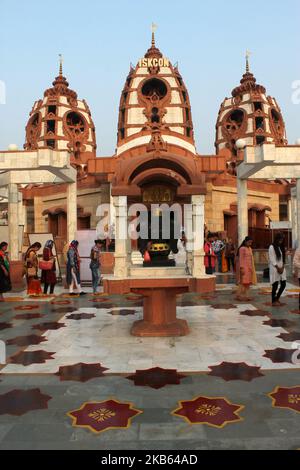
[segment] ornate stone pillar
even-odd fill
[[[205,195],[198,195],[196,196],[192,196],[192,218],[194,239],[193,243],[192,262],[192,276],[196,278],[202,277],[205,275],[204,258],[204,215]]]
[[[77,182],[68,184],[67,189],[67,241],[68,243],[75,239],[76,235],[77,227]]]
[[[293,249],[296,249],[298,244],[298,233],[297,212],[297,188],[292,188],[291,193],[291,205],[292,207],[291,212],[292,232],[292,241]]]
[[[246,236],[248,236],[248,210],[247,191],[247,180],[242,180],[244,179],[237,178],[237,195],[238,217],[238,240],[239,246],[243,242]]]
[[[115,210],[115,261],[114,276],[118,278],[126,278],[128,275],[129,264],[128,257],[128,223],[127,218],[128,214],[127,207],[127,196],[116,196],[112,198]]]

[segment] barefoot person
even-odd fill
[[[269,258],[270,280],[272,287],[272,306],[280,306],[281,304],[280,299],[282,295],[286,288],[287,275],[285,267],[285,260],[286,256],[285,254],[284,237],[281,233],[277,234],[273,243],[269,248]]]
[[[249,292],[250,286],[257,284],[257,280],[255,267],[253,254],[252,249],[252,241],[251,237],[246,237],[244,241],[240,247],[237,254],[237,269],[236,269],[238,288],[237,295],[236,299],[240,301],[250,301]]]
[[[9,292],[11,289],[10,273],[9,268],[9,262],[7,254],[8,244],[7,242],[2,242],[0,245],[0,301],[4,301],[3,293]]]

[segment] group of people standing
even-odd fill
[[[236,249],[232,239],[231,238],[222,240],[220,238],[217,234],[208,233],[205,243],[204,247],[205,257],[204,261],[206,270],[206,274],[210,275],[215,273],[217,268],[220,273],[234,272],[235,268],[235,253]]]
[[[54,240],[48,240],[44,246],[42,255],[39,259],[38,253],[42,247],[41,243],[37,242],[33,243],[26,251],[24,257],[24,266],[23,273],[26,279],[27,287],[27,294],[31,296],[47,295],[49,290],[50,295],[54,294],[54,290],[57,283],[56,257],[54,253]],[[70,295],[85,295],[81,287],[80,267],[79,242],[74,239],[70,244],[66,256],[66,283],[68,287]],[[0,245],[0,301],[4,301],[3,294],[11,290],[11,286],[9,260],[7,253],[8,249],[8,243],[3,241]],[[101,265],[101,251],[103,244],[103,240],[95,240],[95,243],[91,250],[89,266],[91,270],[92,278],[93,293],[97,293],[101,275],[100,271]],[[41,271],[41,277],[38,276],[39,270]]]

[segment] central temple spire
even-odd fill
[[[251,54],[252,53],[248,50],[246,50],[246,73],[250,73],[250,66],[249,61]]]
[[[63,58],[62,54],[59,54],[59,64],[60,62],[59,69],[59,76],[63,76]]]
[[[156,47],[155,42],[155,33],[157,29],[157,25],[156,24],[152,22],[151,28],[152,36],[151,47],[154,48]]]

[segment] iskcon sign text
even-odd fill
[[[153,67],[169,67],[170,63],[169,59],[165,58],[142,58],[141,60],[140,58],[139,65],[141,67],[148,67],[146,68]]]

